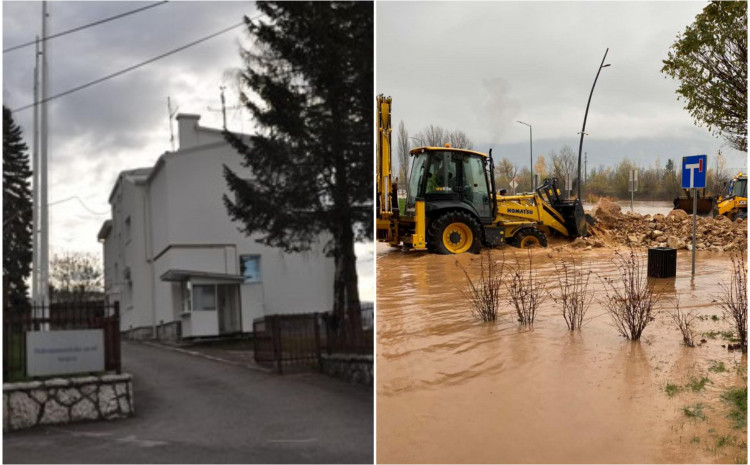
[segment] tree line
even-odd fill
[[[641,200],[659,200],[670,201],[683,194],[678,164],[680,160],[668,159],[664,163],[658,158],[652,166],[643,166],[625,157],[615,166],[598,165],[587,170],[584,174],[582,189],[583,199],[591,201],[601,197],[616,199],[627,199],[631,197],[629,182],[631,170],[637,170],[637,185],[633,198]],[[465,132],[457,129],[451,131],[435,125],[430,125],[410,137],[402,120],[398,126],[395,157],[399,162],[399,186],[405,190],[408,182],[410,162],[409,150],[416,146],[442,146],[447,143],[456,148],[472,149],[474,144]],[[565,144],[557,151],[551,151],[546,155],[534,156],[534,175],[538,187],[545,178],[556,178],[563,198],[572,196],[577,189],[577,155],[571,146]],[[506,157],[495,161],[495,182],[498,190],[505,189],[508,194],[528,192],[532,190],[532,176],[528,166],[520,166]],[[727,170],[725,157],[719,151],[711,160],[707,172],[707,190],[709,194],[726,194],[728,181],[736,174]],[[516,184],[515,188],[510,184],[513,180]]]

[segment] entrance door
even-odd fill
[[[217,285],[217,301],[219,316],[219,330],[220,334],[234,333],[240,331],[239,324],[239,308],[237,296],[238,290],[237,285]]]
[[[480,158],[476,156],[466,156],[463,161],[463,187],[462,191],[464,201],[471,204],[476,210],[480,217],[485,218],[489,217],[491,214],[490,200],[487,182],[484,169],[484,161]]]

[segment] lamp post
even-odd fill
[[[608,52],[608,48],[607,48],[599,68],[596,75],[589,97],[583,122],[583,126],[580,134],[581,134],[579,145],[578,166],[577,196],[580,201],[581,195],[581,169],[582,147],[586,124],[587,117],[593,92],[600,73],[603,68],[611,65],[609,64],[604,64]]]
[[[530,135],[530,170],[531,176],[530,176],[532,191],[534,190],[535,186],[534,186],[533,163],[533,156],[532,133],[532,127],[530,124],[520,121],[516,122],[525,125],[529,127]]]

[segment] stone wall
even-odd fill
[[[110,420],[132,416],[134,412],[133,393],[131,375],[127,374],[70,378],[57,378],[44,381],[37,381],[18,383],[7,383],[3,385],[3,432],[29,428],[39,425],[57,424],[90,420]]]
[[[143,327],[131,328],[126,331],[122,332],[123,337],[132,340],[154,339],[154,328],[151,326],[145,326]]]
[[[321,366],[323,373],[355,383],[373,386],[373,355],[343,354],[333,354],[331,355],[323,354],[321,360]]]
[[[156,328],[157,340],[163,342],[175,344],[181,341],[181,321],[174,321],[172,322],[159,324]]]

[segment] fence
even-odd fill
[[[326,330],[325,350],[329,353],[342,353],[373,354],[373,327],[374,323],[372,303],[366,303],[361,305],[361,312],[358,318],[353,318],[347,311],[343,323],[334,315],[330,313],[323,314],[325,322]]]
[[[373,305],[363,304],[359,319],[347,318],[343,323],[330,312],[282,315],[270,315],[253,321],[254,356],[257,363],[272,367],[281,374],[285,368],[300,367],[320,368],[322,354],[342,353],[373,354]],[[358,328],[352,326],[358,324]]]
[[[73,302],[69,303],[56,303],[49,306],[33,305],[23,310],[5,307],[3,314],[3,382],[13,381],[27,378],[26,353],[26,335],[27,331],[86,329],[102,329],[104,334],[104,344],[105,370],[120,373],[121,369],[119,303],[108,305],[101,302]]]

